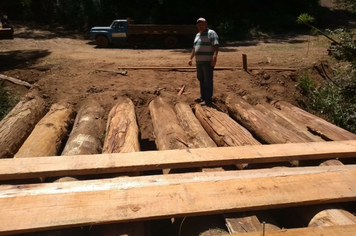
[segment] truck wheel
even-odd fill
[[[177,38],[178,37],[173,36],[169,36],[165,39],[164,43],[167,48],[175,48],[177,47],[179,42]]]
[[[108,47],[109,43],[109,42],[106,36],[100,35],[96,37],[96,43],[99,48],[104,48]]]

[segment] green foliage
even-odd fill
[[[301,76],[297,85],[300,89],[302,94],[304,95],[308,95],[314,92],[316,88],[317,84],[316,82],[311,79],[308,73],[309,72],[304,72],[303,76]]]
[[[298,15],[297,22],[298,24],[302,24],[309,23],[313,22],[315,20],[314,17],[311,16],[305,13],[301,14],[299,17]]]
[[[315,112],[319,115],[327,116],[328,120],[336,125],[352,132],[356,133],[356,76],[348,77],[343,77],[342,82],[340,78],[338,84],[332,83],[325,83],[319,88],[316,87],[316,82],[311,79],[306,72],[300,79],[298,85],[305,96],[306,109],[310,112]]]
[[[347,10],[354,12],[356,12],[356,0],[337,0],[335,1],[338,6]]]
[[[17,101],[18,100],[9,98],[9,97],[5,88],[4,88],[2,83],[0,83],[0,120],[2,120],[8,113],[13,107],[17,102]]]
[[[69,0],[0,0],[0,11],[7,13],[10,20],[15,20],[36,21],[37,23],[52,24],[60,24],[73,27],[80,29],[87,29],[93,26],[106,25],[110,24],[113,19],[122,19],[130,17],[137,23],[172,24],[195,24],[197,17],[205,17],[211,25],[220,30],[222,34],[234,36],[249,32],[251,28],[261,31],[271,30],[275,31],[288,29],[289,30],[297,27],[294,19],[302,12],[315,13],[318,7],[318,0],[277,0],[273,1],[259,0],[197,0],[193,1],[189,0],[137,0],[133,1],[121,0],[81,0],[77,1]]]
[[[329,35],[333,35],[339,39],[340,43],[340,45],[333,45],[330,47],[332,56],[339,60],[344,60],[349,62],[354,66],[352,67],[356,68],[356,48],[355,35],[353,31],[348,30],[344,28],[340,28],[333,31],[328,30]]]

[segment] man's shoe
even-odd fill
[[[196,103],[200,103],[204,101],[202,98],[198,98],[194,100]]]

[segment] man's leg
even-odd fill
[[[208,64],[209,65],[204,65],[204,76],[205,94],[205,101],[207,105],[211,104],[212,103],[213,89],[213,75],[214,67]]]
[[[200,86],[200,98],[203,100],[205,100],[205,89],[204,87],[205,83],[204,79],[205,81],[205,71],[203,66],[205,65],[197,65],[199,64],[196,65],[197,71],[197,79],[199,80]]]

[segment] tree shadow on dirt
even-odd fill
[[[52,53],[47,50],[15,50],[17,51],[13,51],[3,52],[0,56],[0,72],[9,70],[14,69],[24,69],[30,67],[36,63],[39,59],[46,57]]]

